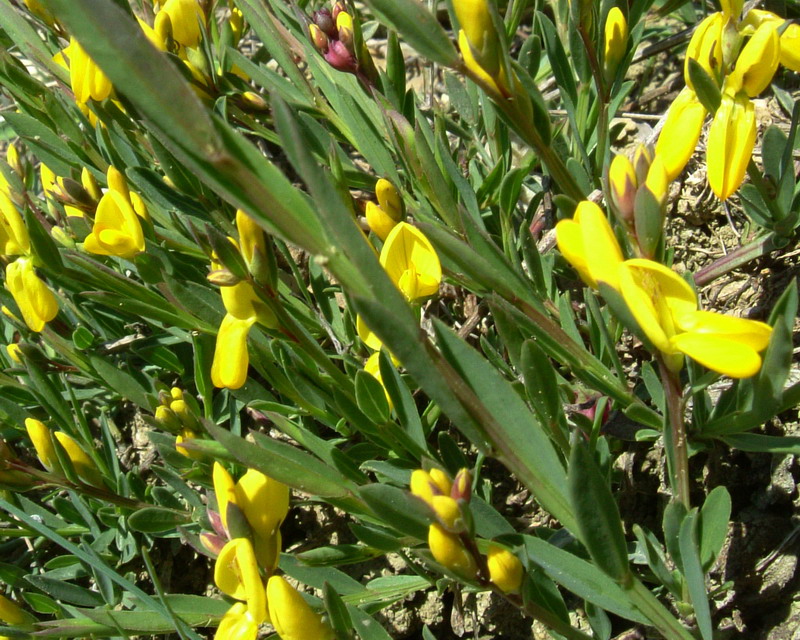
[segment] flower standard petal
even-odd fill
[[[50,430],[41,421],[31,418],[26,418],[25,425],[28,435],[34,447],[37,457],[42,464],[48,471],[52,471],[58,463],[58,459],[51,437]]]
[[[781,45],[776,26],[772,21],[765,21],[760,24],[737,58],[734,70],[727,81],[738,91],[741,87],[751,98],[759,95],[769,84],[777,69],[780,59]]]
[[[711,370],[735,378],[745,378],[755,375],[761,367],[761,358],[757,352],[748,345],[733,338],[693,332],[686,332],[674,336],[671,340],[673,348],[685,354]]]
[[[789,69],[796,72],[800,72],[800,24],[792,23],[784,31],[780,37],[780,63]]]
[[[231,607],[222,618],[215,636],[215,640],[256,640],[258,630],[258,626],[253,618],[249,613],[245,604],[238,602]]]
[[[587,200],[578,204],[574,218],[581,228],[587,269],[592,279],[597,282],[604,282],[615,289],[619,288],[618,266],[623,260],[622,252],[609,222],[602,210],[597,204]]]
[[[122,194],[115,190],[109,190],[103,196],[98,205],[92,232],[84,241],[84,248],[91,253],[102,255],[112,255],[124,258],[131,258],[144,250],[145,246],[144,238],[140,222],[128,199]]]
[[[18,255],[25,255],[29,253],[30,249],[30,242],[29,235],[23,221],[22,217],[16,207],[7,194],[0,192],[0,253],[5,256]]]
[[[103,487],[103,482],[102,477],[95,464],[75,440],[65,433],[57,430],[54,434],[59,443],[65,450],[76,472],[80,478],[89,484],[96,486]]]
[[[711,334],[723,337],[729,337],[757,351],[762,351],[768,346],[772,331],[772,327],[764,322],[717,313],[710,311],[696,311],[684,316],[680,321],[680,326],[684,331],[707,335]]]
[[[578,273],[581,278],[586,284],[595,289],[598,287],[597,283],[592,277],[588,269],[582,231],[580,225],[573,219],[566,219],[558,222],[555,227],[557,244],[560,252],[564,257]]]
[[[734,97],[724,93],[720,106],[715,115],[708,135],[707,150],[708,182],[712,189],[720,200],[725,200],[737,190],[743,181],[748,163],[751,158],[756,138],[756,130],[755,111],[752,103],[743,93]]]
[[[235,486],[236,503],[243,511],[250,525],[256,533],[266,536],[271,535],[283,521],[288,513],[289,503],[289,487],[253,469],[249,469],[240,479]]]

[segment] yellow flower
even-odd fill
[[[205,24],[205,14],[198,0],[167,0],[161,9],[170,19],[172,27],[172,36],[175,41],[186,47],[194,47],[199,44],[202,36],[201,24]]]
[[[145,249],[144,237],[140,221],[129,201],[123,193],[111,189],[102,196],[97,208],[92,232],[85,238],[84,247],[88,252],[100,255],[111,255],[130,259]]]
[[[748,96],[754,97],[760,94],[769,84],[777,69],[780,59],[781,45],[776,26],[770,22],[765,22],[760,25],[739,54],[733,71],[726,80],[725,91],[734,95],[740,91],[746,92]]]
[[[489,547],[487,555],[487,565],[489,572],[490,579],[499,589],[505,593],[514,593],[518,591],[524,576],[524,569],[520,561],[517,556],[499,545],[493,544]]]
[[[738,19],[741,14],[743,5],[743,0],[720,0],[720,4],[723,14],[734,19]]]
[[[222,592],[238,600],[246,601],[247,610],[257,625],[267,618],[266,600],[264,585],[260,575],[258,566],[251,541],[246,538],[234,538],[224,546],[215,563],[214,576],[215,583]]]
[[[22,364],[22,351],[17,343],[11,343],[6,346],[7,353],[13,362],[17,364]]]
[[[754,106],[747,96],[740,93],[734,97],[726,93],[723,97],[710,127],[707,143],[707,164],[709,185],[720,200],[725,200],[737,190],[743,181],[748,163],[751,158],[756,138],[756,123]]]
[[[375,189],[378,203],[381,208],[390,218],[396,222],[401,220],[403,213],[403,203],[397,190],[391,182],[383,178],[377,181]]]
[[[598,205],[588,200],[579,204],[572,219],[559,221],[556,226],[556,237],[559,249],[566,260],[574,267],[586,284],[596,289],[601,281],[616,289],[618,288],[618,266],[623,260],[622,252],[611,227],[605,215]]]
[[[411,493],[425,501],[428,505],[432,506],[433,497],[437,495],[450,495],[452,484],[448,476],[441,470],[435,467],[428,471],[418,469],[412,472],[411,476],[410,485]]]
[[[289,507],[289,488],[284,484],[275,480],[256,470],[250,468],[239,480],[235,486],[235,494],[237,503],[243,511],[248,521],[253,529],[265,535],[269,535],[275,532],[286,517]]]
[[[372,202],[367,202],[365,213],[367,223],[371,231],[377,235],[383,242],[398,222],[386,213],[381,206]]]
[[[638,183],[636,174],[633,165],[626,155],[616,154],[609,167],[608,178],[610,197],[612,203],[622,219],[628,221],[633,220],[635,199]]]
[[[458,535],[448,532],[440,524],[433,524],[429,526],[428,545],[435,560],[449,570],[469,580],[475,579],[477,572],[477,567],[474,557],[465,548]]]
[[[453,533],[457,533],[465,530],[463,515],[457,501],[449,495],[433,495],[430,500],[430,504],[440,524],[448,531]]]
[[[761,365],[760,353],[768,344],[772,328],[761,322],[733,317],[698,310],[697,298],[691,287],[671,269],[650,260],[635,259],[626,261],[620,268],[620,291],[636,322],[655,347],[665,355],[668,366],[677,371],[682,365],[682,354],[688,355],[713,371],[736,378],[748,377],[757,373]]]
[[[239,245],[241,254],[249,268],[253,263],[258,251],[263,259],[267,253],[265,235],[263,229],[250,217],[240,209],[236,211],[236,224],[239,235]]]
[[[366,323],[360,315],[357,315],[356,322],[357,333],[359,337],[364,343],[368,347],[374,350],[380,350],[382,346],[382,342],[374,332],[368,327]]]
[[[409,301],[437,294],[442,275],[440,261],[430,242],[422,232],[408,223],[401,222],[389,233],[380,255],[380,262],[391,279]]]
[[[224,318],[218,331],[211,371],[211,378],[215,387],[233,389],[241,388],[246,383],[249,364],[249,356],[247,346],[247,337],[251,328],[256,320],[255,316],[239,318],[229,313]]]
[[[80,104],[85,104],[91,99],[102,101],[110,96],[112,89],[112,85],[109,79],[89,56],[76,39],[72,37],[69,45],[64,51],[69,61],[70,80],[75,99]]]
[[[656,154],[662,159],[669,181],[675,180],[682,172],[695,150],[701,134],[706,112],[693,90],[687,86],[679,94],[670,107],[663,127],[655,147]]]
[[[664,204],[668,195],[669,183],[664,163],[661,157],[656,155],[651,164],[648,171],[644,186],[645,186],[660,204]]]
[[[58,465],[58,460],[49,429],[41,421],[31,418],[26,418],[25,423],[26,430],[39,460],[48,471],[54,470]]]
[[[196,439],[197,435],[194,431],[184,428],[176,437],[175,447],[177,452],[186,457],[192,459],[201,459],[204,455],[200,452],[192,449],[188,449],[181,444],[191,440]]]
[[[95,202],[99,202],[102,196],[102,192],[97,182],[97,181],[87,167],[83,167],[81,173],[81,184],[89,195]]]
[[[0,192],[0,254],[5,256],[20,255],[27,255],[30,251],[30,242],[28,233],[23,221],[22,217],[14,204],[6,194]]]
[[[784,31],[780,37],[780,63],[789,69],[796,72],[800,72],[800,24],[792,23]]]
[[[728,20],[722,12],[716,12],[705,18],[697,27],[689,43],[685,57],[684,76],[686,85],[695,90],[694,86],[689,73],[689,60],[694,59],[708,73],[711,78],[719,83],[723,72],[723,33]]]
[[[508,85],[498,48],[499,44],[497,35],[486,0],[454,0],[453,5],[460,27],[458,38],[459,47],[466,67],[478,76],[498,94],[504,96],[508,95]]]
[[[96,486],[103,486],[102,476],[94,463],[73,438],[61,431],[56,431],[54,435],[67,454],[72,464],[75,471],[81,479],[90,484]]]
[[[291,587],[287,581],[281,576],[271,576],[267,584],[267,598],[269,609],[269,616],[272,624],[282,640],[332,640],[334,636],[331,628],[310,606],[298,591]]]
[[[215,636],[215,640],[256,640],[258,631],[258,625],[244,603],[238,602],[231,607],[222,618]]]
[[[627,48],[628,32],[628,27],[626,19],[622,11],[614,5],[608,13],[605,25],[604,52],[604,71],[607,81],[613,80],[617,67],[624,56]]]
[[[26,325],[34,332],[41,332],[46,323],[54,319],[58,312],[58,304],[55,297],[48,287],[36,274],[31,260],[27,258],[20,258],[6,267],[6,277],[5,286],[11,293],[21,312]]]

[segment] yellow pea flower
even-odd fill
[[[215,636],[215,640],[256,640],[258,632],[258,625],[244,603],[238,602],[231,607],[222,618]]]
[[[81,184],[89,195],[95,202],[99,202],[103,194],[97,181],[87,167],[83,167],[81,173]]]
[[[356,322],[356,327],[359,338],[363,341],[365,345],[374,350],[380,350],[382,346],[382,342],[374,332],[368,327],[366,323],[360,315],[357,315]]]
[[[27,255],[30,251],[30,241],[28,232],[21,215],[12,201],[6,194],[0,192],[0,254],[5,256],[20,255]]]
[[[508,95],[508,84],[498,50],[498,39],[486,0],[454,0],[453,5],[460,27],[458,38],[459,47],[466,67],[478,76],[498,94],[504,96]]]
[[[609,11],[606,19],[604,33],[604,72],[607,82],[613,80],[617,67],[624,56],[627,48],[628,34],[628,27],[626,19],[622,12],[618,7],[614,6]]]
[[[172,26],[172,36],[175,41],[186,47],[194,47],[198,45],[202,36],[201,24],[205,24],[205,15],[203,9],[198,0],[167,0],[160,11],[168,15]]]
[[[465,530],[465,526],[462,513],[457,501],[449,495],[433,495],[430,500],[430,504],[440,524],[448,531],[452,533],[457,533]]]
[[[723,14],[734,19],[738,19],[741,14],[744,0],[720,0],[721,9]]]
[[[253,530],[263,536],[270,536],[278,529],[288,513],[289,505],[289,488],[284,484],[273,479],[254,469],[249,469],[237,482],[234,489],[236,504],[241,508]]]
[[[706,115],[706,111],[691,88],[687,86],[682,90],[669,108],[665,122],[655,147],[656,154],[662,159],[669,181],[675,180],[683,170],[697,147]]]
[[[282,640],[306,640],[312,638],[316,640],[332,640],[334,636],[333,632],[329,625],[323,621],[322,617],[313,610],[298,591],[293,588],[282,576],[271,576],[267,584],[267,600],[269,608],[269,616],[272,624]]]
[[[713,79],[720,83],[723,70],[723,32],[728,20],[722,12],[716,12],[705,18],[697,27],[691,39],[686,52],[684,70],[685,84],[694,90],[695,88],[689,74],[689,60],[694,59],[709,75]]]
[[[88,252],[100,255],[111,255],[129,259],[145,250],[144,236],[139,218],[128,200],[123,193],[111,189],[102,196],[97,208],[92,232],[84,240],[84,247]]]
[[[215,563],[214,576],[215,583],[222,592],[238,600],[246,601],[247,610],[258,625],[267,618],[267,613],[265,591],[251,541],[246,538],[234,538],[224,546]]]
[[[574,267],[586,284],[596,289],[601,281],[616,289],[619,285],[618,266],[623,260],[622,252],[612,229],[605,215],[598,205],[588,200],[579,204],[572,219],[559,221],[556,226],[556,237],[559,249],[566,260]]]
[[[748,163],[751,158],[756,138],[756,125],[754,104],[742,93],[732,96],[726,93],[723,97],[710,127],[707,143],[707,165],[709,185],[720,200],[725,200],[737,190],[743,181]]]
[[[52,440],[50,431],[46,425],[40,421],[32,418],[26,418],[25,423],[26,430],[35,450],[37,457],[44,467],[49,471],[54,470],[58,464],[58,460]]]
[[[246,383],[249,364],[249,356],[247,346],[247,337],[251,328],[256,320],[255,316],[239,318],[229,313],[224,318],[218,331],[211,371],[211,379],[215,387],[233,389],[241,388]]]
[[[202,458],[204,455],[200,452],[192,449],[188,449],[182,445],[186,442],[191,440],[196,439],[197,435],[194,431],[184,428],[176,437],[175,447],[177,452],[188,458],[197,460]]]
[[[43,281],[36,274],[31,260],[27,258],[20,258],[6,267],[6,275],[5,286],[11,293],[21,312],[26,325],[34,332],[41,332],[46,323],[54,319],[58,312],[58,304],[54,295]]]
[[[663,160],[660,156],[656,155],[651,164],[648,171],[644,186],[650,191],[659,203],[664,204],[668,194],[669,182]]]
[[[796,23],[791,23],[780,36],[780,63],[789,69],[796,72],[800,72],[800,25]]]
[[[776,26],[770,22],[763,22],[757,29],[739,54],[733,71],[726,80],[725,91],[734,95],[740,91],[744,91],[749,97],[754,97],[760,94],[769,84],[777,69],[780,59],[781,45]]]
[[[505,593],[514,593],[518,591],[522,583],[524,575],[524,569],[522,564],[517,556],[506,549],[493,543],[489,548],[487,555],[487,565],[489,572],[490,579],[499,589]]]
[[[91,99],[102,101],[110,96],[112,89],[112,85],[109,79],[89,56],[76,39],[72,37],[69,45],[64,51],[69,62],[70,80],[75,99],[80,104],[85,104]]]
[[[236,211],[236,224],[239,235],[239,245],[242,256],[249,268],[253,263],[258,251],[263,258],[267,254],[265,233],[262,228],[250,217],[242,210],[240,209]]]
[[[434,559],[440,564],[449,570],[469,580],[474,580],[477,574],[477,565],[473,556],[465,548],[458,535],[448,532],[440,525],[435,523],[429,526],[428,544]]]
[[[422,232],[408,223],[402,222],[396,225],[388,235],[380,255],[380,262],[391,279],[409,301],[437,294],[442,275],[440,261],[430,242]]]
[[[748,377],[756,374],[761,365],[760,353],[768,344],[772,329],[765,323],[698,310],[697,296],[687,282],[666,266],[649,260],[633,259],[625,262],[620,268],[620,291],[636,322],[655,347],[664,354],[668,366],[676,371],[682,367],[682,354],[688,355],[713,371],[736,378]]]
[[[367,202],[365,213],[367,223],[371,231],[377,235],[383,242],[396,225],[397,221],[393,220],[378,204],[371,202]]]
[[[103,481],[100,473],[95,464],[75,440],[65,433],[57,430],[54,435],[67,454],[76,472],[80,478],[89,484],[96,486],[103,486]]]

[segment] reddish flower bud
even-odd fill
[[[334,17],[328,8],[323,8],[313,13],[312,18],[314,22],[328,37],[333,38],[337,37],[337,31]]]

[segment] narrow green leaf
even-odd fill
[[[594,562],[613,579],[622,584],[626,583],[631,577],[624,534],[619,510],[608,485],[608,481],[598,467],[592,454],[579,436],[573,439],[569,465],[569,493],[583,544],[588,550]]]
[[[190,520],[188,514],[177,513],[171,509],[170,510],[153,507],[140,509],[129,516],[127,520],[128,525],[132,530],[144,533],[162,533],[168,531],[175,530],[179,525],[187,524]]]
[[[356,401],[360,410],[373,421],[378,424],[386,423],[389,419],[390,415],[389,407],[384,389],[380,382],[372,375],[363,370],[356,371],[355,384]]]
[[[708,572],[717,558],[726,538],[731,511],[731,500],[730,495],[724,486],[718,486],[709,493],[698,515],[699,545],[699,553],[701,565],[704,571]]]
[[[380,517],[382,521],[388,523],[395,529],[420,540],[427,540],[429,526],[433,521],[433,516],[431,511],[420,499],[413,496],[408,492],[399,488],[383,484],[376,483],[364,486],[359,489],[359,494],[371,509]]]
[[[680,526],[679,541],[684,574],[688,588],[690,599],[694,609],[696,621],[701,633],[703,640],[713,640],[713,630],[704,573],[700,561],[697,538],[697,514],[694,510],[684,518]]]

